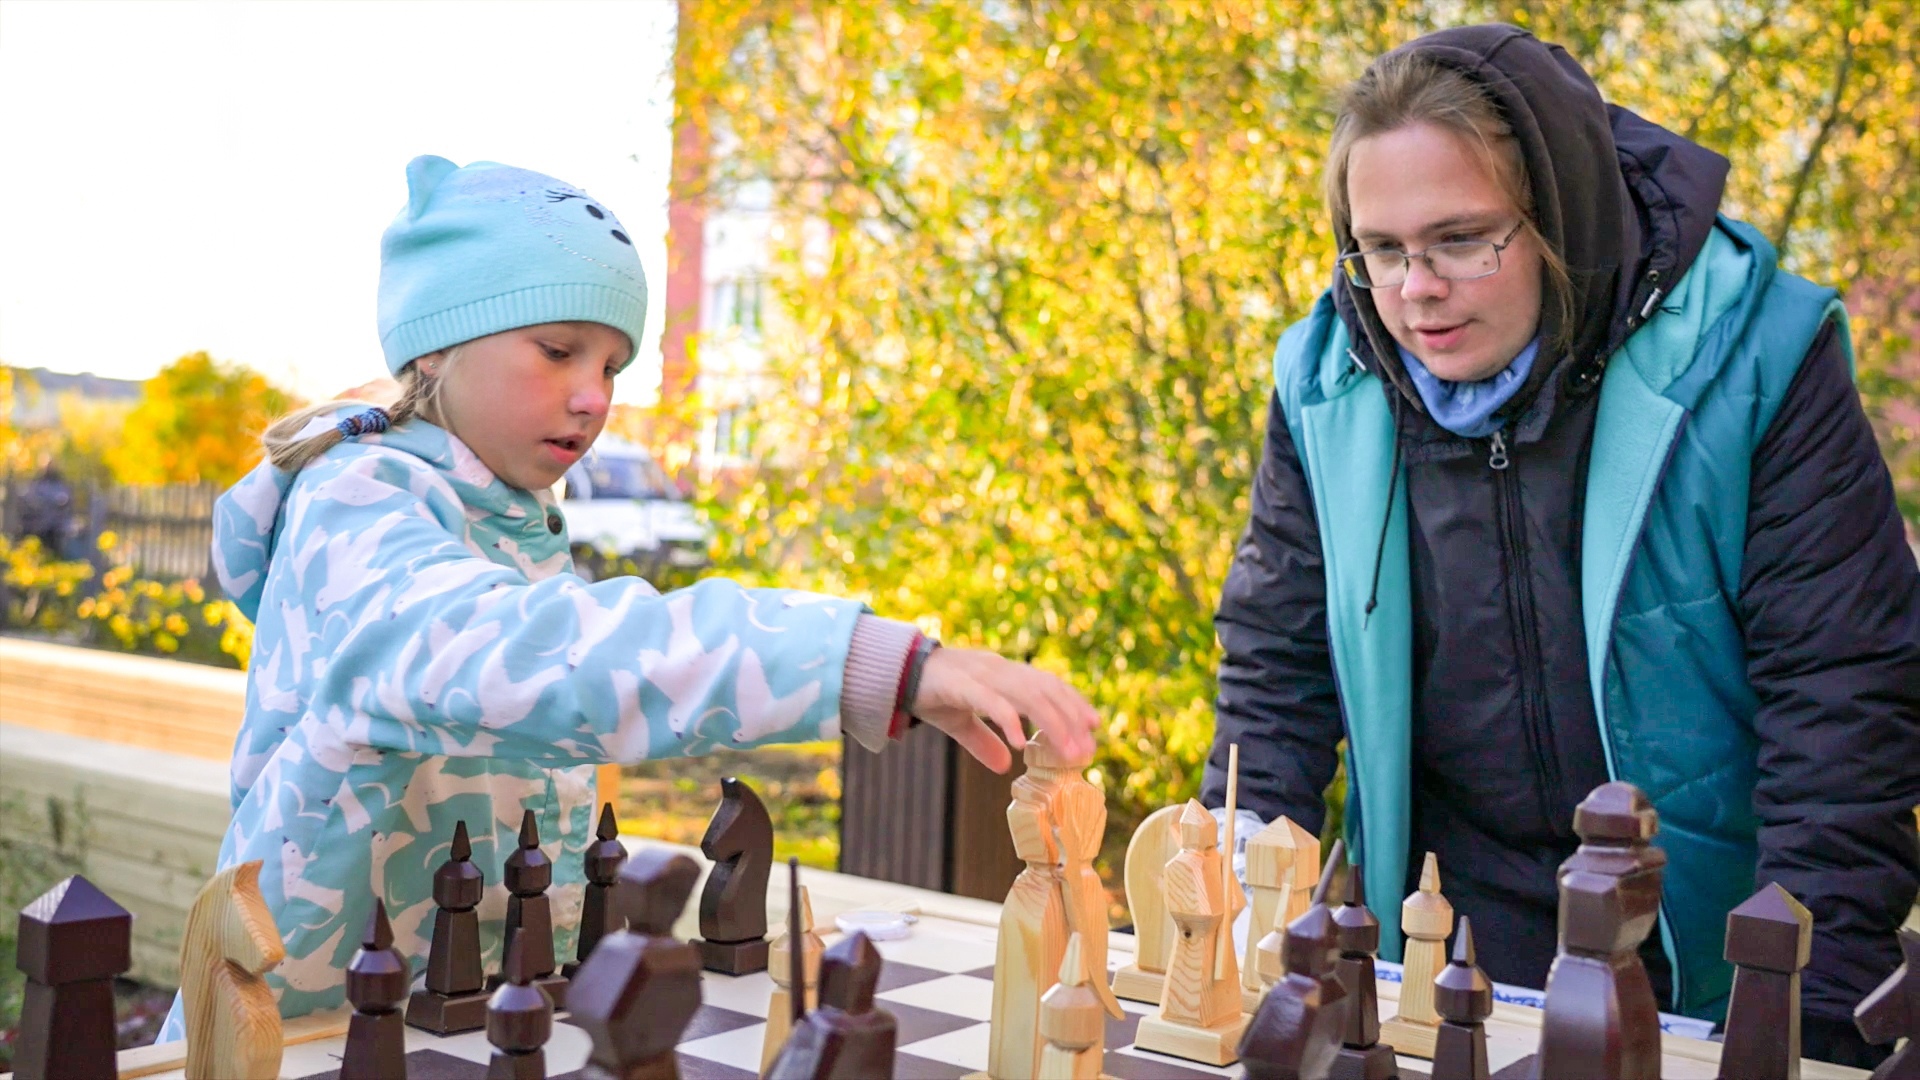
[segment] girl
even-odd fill
[[[256,625],[245,716],[232,767],[234,812],[218,865],[262,859],[261,889],[285,943],[286,959],[269,975],[288,1018],[343,1003],[343,974],[378,897],[390,912],[397,945],[422,970],[432,913],[431,879],[458,820],[468,825],[476,864],[495,869],[514,847],[523,811],[533,810],[554,865],[554,924],[568,937],[579,920],[582,848],[592,839],[593,765],[848,736],[877,751],[915,716],[941,729],[994,770],[1010,766],[1010,752],[980,716],[1020,748],[1023,717],[1074,753],[1090,754],[1094,711],[1061,679],[982,651],[939,648],[908,624],[876,618],[857,602],[713,580],[664,596],[634,577],[587,584],[571,573],[567,532],[548,490],[591,446],[607,418],[613,377],[630,362],[645,317],[646,289],[636,252],[617,218],[579,189],[525,169],[423,156],[408,165],[409,203],[383,236],[378,322],[384,352],[404,394],[391,411],[334,403],[282,419],[265,435],[269,458],[217,504],[214,552],[221,584]],[[481,916],[501,919],[505,896],[496,868]],[[178,1002],[161,1038],[182,1036]]]

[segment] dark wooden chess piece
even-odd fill
[[[1336,970],[1349,998],[1343,1044],[1335,1059],[1330,1075],[1335,1080],[1393,1080],[1399,1076],[1393,1048],[1379,1041],[1379,1022],[1375,956],[1379,945],[1379,921],[1365,905],[1363,867],[1357,864],[1348,866],[1346,901],[1332,912],[1340,953]]]
[[[1869,1044],[1889,1043],[1901,1038],[1908,1039],[1906,1045],[1882,1062],[1873,1072],[1870,1080],[1920,1080],[1920,932],[1904,927],[1897,932],[1904,962],[1854,1009],[1855,1026]]]
[[[570,993],[571,1022],[588,1033],[593,1048],[582,1075],[587,1080],[673,1080],[678,1077],[675,1048],[701,1003],[701,962],[697,949],[672,937],[672,927],[691,896],[700,868],[686,856],[649,848],[635,854],[622,868],[615,898],[629,928],[606,935],[577,971]]]
[[[1489,1063],[1484,1023],[1493,1011],[1492,983],[1478,967],[1469,918],[1461,916],[1450,962],[1434,979],[1436,1009],[1443,1018],[1436,1032],[1435,1052],[1432,1061],[1431,1080],[1489,1080]]]
[[[768,1080],[892,1080],[898,1023],[891,1014],[874,1006],[874,995],[882,964],[880,954],[863,932],[856,931],[827,949],[821,958],[817,1008],[800,1019],[768,1073]]]
[[[16,965],[27,976],[18,1032],[13,1048],[13,1075],[20,1080],[60,1080],[68,1077],[116,1075],[116,1040],[113,980],[131,967],[131,915],[86,879],[76,874],[55,885],[19,912]]]
[[[406,1012],[406,1024],[443,1035],[480,1029],[485,1026],[488,995],[486,990],[476,908],[482,897],[485,882],[481,870],[471,862],[471,847],[464,820],[457,823],[447,861],[434,872],[433,895],[437,906],[425,978],[425,988],[412,994]]]
[[[768,956],[766,900],[773,845],[773,827],[764,805],[751,788],[737,778],[729,777],[722,780],[722,801],[700,843],[703,854],[715,861],[700,898],[700,940],[694,942],[707,969],[737,976],[767,969]]]
[[[1574,827],[1583,843],[1559,869],[1559,949],[1548,975],[1536,1076],[1548,1078],[1582,1075],[1598,1080],[1657,1080],[1660,1067],[1660,1029],[1655,998],[1638,950],[1658,919],[1665,853],[1648,843],[1658,829],[1657,816],[1643,794],[1629,783],[1611,782],[1595,788],[1576,809]]]
[[[552,863],[541,850],[536,817],[532,809],[523,813],[518,849],[505,860],[504,877],[509,894],[503,940],[503,959],[515,941],[525,937],[528,963],[535,982],[545,990],[558,1009],[566,1006],[568,978],[556,972],[553,928],[550,901],[546,894],[552,879]],[[493,985],[498,985],[503,979],[494,979]]]
[[[1724,958],[1735,967],[1718,1075],[1723,1080],[1797,1080],[1800,1070],[1800,971],[1809,961],[1813,921],[1810,912],[1777,883],[1771,883],[1728,913]]]
[[[409,961],[393,945],[393,932],[382,900],[378,899],[364,935],[362,945],[347,965],[345,977],[346,996],[353,1006],[339,1080],[404,1080],[406,1074],[405,1025],[398,1007],[406,1000],[411,978]]]
[[[619,832],[612,803],[603,803],[596,833],[596,841],[588,845],[584,854],[584,868],[587,884],[584,890],[582,914],[577,935],[576,960],[563,966],[562,974],[570,980],[603,937],[622,928],[623,921],[614,895],[620,869],[629,855],[618,839]]]
[[[487,1075],[488,1080],[546,1080],[544,1045],[551,1036],[555,1004],[536,978],[529,948],[533,941],[523,934],[508,946],[504,971],[505,981],[492,993],[487,1012],[487,1039],[494,1048]]]
[[[1263,998],[1240,1043],[1239,1054],[1247,1080],[1320,1080],[1327,1077],[1341,1048],[1350,999],[1336,972],[1339,955],[1337,928],[1325,901],[1331,883],[1344,865],[1344,844],[1337,839],[1323,870],[1312,907],[1284,928],[1284,973],[1275,979]]]

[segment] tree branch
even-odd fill
[[[1841,117],[1843,99],[1854,58],[1854,50],[1850,26],[1841,28],[1843,50],[1832,95],[1825,116],[1796,177],[1789,199],[1781,216],[1772,240],[1777,251],[1783,256],[1787,248],[1787,242],[1799,205],[1829,138]]]

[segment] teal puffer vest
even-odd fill
[[[1668,852],[1660,933],[1673,964],[1675,1010],[1711,1020],[1723,1015],[1732,973],[1721,957],[1726,914],[1753,891],[1757,857],[1755,696],[1748,682],[1737,604],[1747,524],[1750,460],[1823,322],[1835,319],[1846,342],[1844,313],[1834,292],[1778,270],[1773,248],[1751,227],[1723,218],[1661,309],[1611,358],[1603,378],[1585,495],[1580,586],[1593,698],[1610,775],[1642,788],[1660,814],[1659,844]],[[1392,506],[1375,612],[1363,617],[1392,468],[1394,438],[1385,383],[1351,365],[1347,330],[1324,294],[1308,317],[1285,332],[1273,361],[1278,396],[1313,493],[1327,579],[1328,629],[1348,742],[1348,843],[1375,882],[1403,882],[1409,861],[1412,623],[1404,475]],[[1382,956],[1400,957],[1399,904],[1381,902]]]

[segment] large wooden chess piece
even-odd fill
[[[1254,1013],[1272,980],[1265,977],[1256,952],[1269,934],[1279,934],[1275,942],[1284,940],[1284,927],[1306,912],[1314,884],[1319,876],[1319,839],[1282,815],[1246,841],[1246,883],[1251,892],[1251,914],[1242,971],[1243,1011]]]
[[[582,964],[571,986],[569,1003],[572,1022],[586,1031],[594,1046],[582,1076],[587,1080],[667,1080],[678,1076],[674,1049],[701,1004],[701,962],[698,949],[671,936],[673,925],[685,907],[699,876],[699,867],[688,857],[655,848],[639,851],[622,867],[617,897],[629,929],[606,935]]]
[[[1135,960],[1114,973],[1111,988],[1117,997],[1157,1005],[1160,999],[1166,966],[1176,932],[1171,916],[1166,912],[1160,883],[1167,863],[1179,850],[1177,818],[1185,807],[1176,804],[1163,807],[1147,816],[1136,829],[1128,845],[1124,862],[1124,887],[1135,934]]]
[[[1657,830],[1657,816],[1640,790],[1625,782],[1610,782],[1593,790],[1576,809],[1574,827],[1583,843],[1559,869],[1559,951],[1548,974],[1536,1075],[1545,1078],[1581,1075],[1598,1080],[1656,1080],[1660,1066],[1660,1026],[1651,984],[1637,951],[1658,918],[1665,853],[1648,843]]]
[[[890,1013],[874,1007],[874,994],[882,965],[879,953],[864,933],[856,931],[827,949],[820,964],[819,1006],[800,1019],[767,1074],[768,1080],[892,1080],[898,1023]]]
[[[1470,921],[1464,915],[1460,921],[1451,961],[1433,980],[1435,1007],[1443,1019],[1436,1032],[1431,1080],[1489,1080],[1489,1063],[1484,1022],[1493,1013],[1492,983],[1477,966]]]
[[[1103,975],[1107,969],[1108,944],[1107,893],[1092,861],[1098,856],[1107,820],[1105,795],[1084,778],[1082,767],[1067,770],[1053,791],[1052,810],[1056,842],[1062,861],[1060,875],[1069,932],[1082,935],[1081,955],[1088,971],[1095,973],[1089,986],[1104,1012],[1117,1021],[1125,1014]]]
[[[480,1029],[485,1026],[487,1001],[476,908],[482,897],[485,884],[481,870],[471,862],[471,847],[464,820],[457,822],[447,861],[434,872],[433,896],[437,906],[427,964],[424,989],[412,993],[405,1016],[407,1024],[443,1035]]]
[[[1871,1080],[1920,1080],[1920,931],[1905,926],[1897,932],[1904,962],[1854,1009],[1855,1026],[1869,1044],[1884,1044],[1904,1037],[1908,1042],[1874,1070]]]
[[[819,967],[825,947],[822,937],[815,931],[809,893],[805,885],[797,885],[795,894],[790,901],[789,925],[798,927],[801,963],[798,968],[802,985],[797,990],[791,985],[793,932],[791,928],[771,944],[768,971],[775,984],[767,1009],[767,1023],[763,1038],[761,1073],[769,1068],[792,1030],[792,1018],[796,1011],[802,1012],[816,1005]],[[790,876],[797,882],[797,859],[789,859]]]
[[[1330,1075],[1336,1080],[1393,1080],[1399,1076],[1392,1046],[1379,1041],[1380,1028],[1375,961],[1380,933],[1378,920],[1365,905],[1363,866],[1349,865],[1345,903],[1333,911],[1340,953],[1336,969],[1348,994],[1348,1012],[1342,1047],[1337,1055]]]
[[[393,934],[383,900],[376,898],[375,907],[362,938],[362,945],[346,967],[345,994],[354,1008],[347,1035],[339,1080],[392,1080],[406,1077],[405,1025],[399,1007],[406,1000],[411,978],[409,961],[393,945]]]
[[[509,893],[503,939],[503,958],[516,940],[525,936],[527,959],[535,983],[545,990],[558,1009],[566,1006],[568,979],[557,972],[550,901],[546,893],[552,881],[552,863],[541,850],[536,816],[532,810],[525,810],[517,850],[505,860],[504,879]]]
[[[554,1004],[535,978],[529,938],[523,935],[508,944],[503,973],[504,980],[490,996],[486,1035],[493,1048],[487,1074],[488,1080],[546,1080],[544,1047],[552,1032]]]
[[[1735,967],[1718,1075],[1723,1080],[1797,1080],[1800,1073],[1800,970],[1809,962],[1813,920],[1809,911],[1777,883],[1771,883],[1728,913],[1724,958]]]
[[[1322,871],[1315,899],[1304,913],[1286,926],[1281,944],[1282,955],[1275,959],[1270,945],[1262,945],[1261,958],[1272,974],[1271,986],[1248,1026],[1239,1049],[1247,1080],[1322,1080],[1327,1077],[1341,1046],[1349,1000],[1336,971],[1338,956],[1337,928],[1325,901],[1332,880],[1344,865],[1344,844],[1337,840]]]
[[[1435,1001],[1435,979],[1447,965],[1446,942],[1452,930],[1453,914],[1451,905],[1441,893],[1436,856],[1429,851],[1425,856],[1419,886],[1402,904],[1402,929],[1405,936],[1403,971],[1397,1014],[1382,1024],[1379,1038],[1398,1053],[1432,1059],[1440,1017]]]
[[[715,863],[702,890],[699,912],[701,940],[695,942],[707,969],[734,976],[766,970],[768,963],[766,901],[773,846],[773,827],[764,805],[751,788],[735,777],[722,779],[722,801],[701,841],[701,851]]]
[[[181,990],[187,1045],[185,1073],[188,1080],[271,1080],[278,1076],[283,1050],[283,1032],[276,999],[262,976],[284,958],[284,948],[271,914],[259,891],[258,876],[262,863],[257,860],[234,866],[214,876],[202,889],[188,911],[181,951]]]
[[[1037,1072],[1037,1080],[1099,1080],[1104,1057],[1105,1003],[1093,987],[1101,985],[1100,980],[1089,978],[1082,945],[1086,939],[1080,932],[1071,933],[1059,973],[1059,981],[1042,996],[1040,1030],[1044,1041]]]
[[[1141,1019],[1134,1042],[1137,1047],[1218,1066],[1233,1064],[1247,1020],[1241,1009],[1237,960],[1231,941],[1231,916],[1216,821],[1196,799],[1188,802],[1179,820],[1181,849],[1168,864],[1162,881],[1166,906],[1179,929],[1168,966],[1159,1013]]]
[[[596,840],[588,845],[583,855],[586,884],[583,895],[583,904],[576,945],[576,960],[563,965],[562,974],[570,980],[582,962],[587,959],[601,938],[623,928],[623,920],[614,894],[620,870],[628,856],[625,848],[618,839],[619,829],[612,803],[603,803],[596,831]]]
[[[113,980],[131,967],[131,915],[86,879],[76,874],[55,885],[19,913],[15,964],[27,976],[12,1064],[16,1080],[59,1080],[64,1077],[115,1076],[116,1031]]]
[[[1040,733],[1030,739],[1023,753],[1027,771],[1013,782],[1007,817],[1016,852],[1027,864],[1014,881],[1001,910],[993,981],[987,1075],[997,1080],[1015,1080],[1036,1074],[1041,1043],[1038,1028],[1041,998],[1056,977],[1070,927],[1056,829],[1054,796],[1068,774],[1085,763],[1066,760]]]

